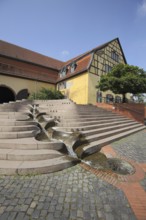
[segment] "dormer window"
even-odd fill
[[[62,67],[64,68],[60,71],[59,76],[60,74],[60,78],[65,77],[67,73],[67,68],[66,67]]]
[[[77,65],[74,61],[71,65],[71,72],[72,74],[75,70],[77,66]]]
[[[115,52],[117,51],[112,51],[111,54],[111,58],[117,62],[119,62],[119,55]]]

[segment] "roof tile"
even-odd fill
[[[62,66],[64,63],[64,62],[54,59],[32,51],[18,46],[12,44],[7,42],[3,41],[0,40],[0,55],[2,55],[25,61],[37,64],[37,65],[41,65],[46,67],[59,70]]]

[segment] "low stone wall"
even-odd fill
[[[133,103],[115,103],[111,104],[103,103],[97,103],[96,106],[99,107],[106,109],[125,116],[129,118],[133,119],[139,122],[144,124],[146,119],[146,106],[143,105],[145,104]]]

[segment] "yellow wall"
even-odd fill
[[[95,105],[97,101],[97,93],[98,89],[96,88],[96,84],[97,85],[99,81],[99,77],[97,75],[89,73],[88,76],[88,104],[92,104]],[[106,101],[106,95],[109,94],[113,95],[114,99],[116,95],[117,96],[120,96],[122,99],[122,95],[118,94],[114,94],[112,91],[108,90],[109,91],[102,92],[102,99],[103,97],[102,101],[104,102],[105,99]],[[127,92],[126,96],[129,100],[130,98],[130,94],[128,93]]]
[[[88,102],[88,73],[83,73],[85,74],[81,74],[70,79],[66,80],[66,89],[60,89],[60,91],[70,99],[77,103],[78,104],[87,104]]]
[[[96,86],[98,83],[99,77],[97,75],[89,73],[88,76],[88,103],[91,104],[95,104],[96,102],[96,95],[97,91]]]
[[[24,89],[28,89],[28,93],[35,92],[39,91],[42,87],[47,88],[53,88],[51,89],[55,88],[55,85],[54,85],[47,83],[41,82],[25,79],[14,77],[7,76],[1,75],[0,76],[0,85],[4,85],[9,87],[14,90],[16,94],[21,90]]]

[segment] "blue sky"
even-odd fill
[[[0,39],[23,47],[43,54],[64,61],[79,55],[101,44],[109,41],[117,37],[119,37],[122,46],[128,63],[132,65],[136,65],[146,70],[146,0],[0,0]]]

